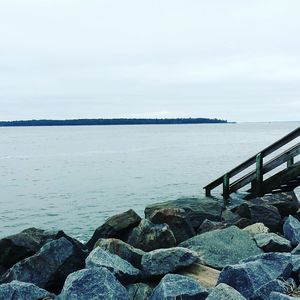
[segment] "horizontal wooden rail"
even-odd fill
[[[212,182],[204,187],[207,196],[211,196],[211,190],[222,184],[223,184],[223,197],[226,198],[228,197],[231,191],[235,191],[240,188],[256,179],[256,184],[259,185],[259,181],[262,180],[264,174],[269,171],[282,164],[280,161],[286,162],[290,165],[292,165],[294,160],[294,156],[299,154],[297,146],[298,144],[277,157],[269,162],[264,167],[263,162],[264,157],[272,153],[293,140],[300,136],[300,127],[299,127],[282,138],[275,142],[247,160]],[[256,164],[256,171],[251,172],[240,179],[236,181],[230,185],[229,182],[232,177],[238,174],[254,164]],[[278,160],[276,163],[276,158]]]

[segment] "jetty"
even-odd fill
[[[300,141],[298,141],[300,134],[300,127],[299,127],[288,134],[254,155],[231,170],[221,176],[204,187],[206,196],[211,198],[211,191],[221,185],[223,186],[223,198],[228,199],[231,194],[249,185],[251,186],[245,191],[249,194],[245,197],[249,199],[271,193],[277,193],[291,191],[300,185],[300,161],[296,161],[296,157],[300,154]],[[271,159],[267,159],[277,150],[290,143],[294,144],[287,149],[282,151],[277,155]],[[274,171],[272,175],[268,177],[264,175],[272,171]],[[245,170],[249,168],[254,168],[245,174]],[[279,171],[274,170],[279,167],[281,167]]]

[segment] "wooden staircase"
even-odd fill
[[[295,159],[300,153],[300,142],[296,143],[288,149],[282,152],[275,157],[267,161],[266,158],[271,154],[285,145],[293,141],[297,141],[300,135],[300,126],[298,128],[261,151],[244,162],[215,180],[204,187],[206,196],[210,197],[212,190],[221,185],[223,185],[223,198],[228,199],[231,193],[235,192],[249,184],[252,186],[247,190],[248,193],[246,198],[251,198],[264,195],[269,193],[273,193],[291,191],[300,185],[300,161],[296,162]],[[277,172],[265,180],[264,175],[269,172],[282,165],[286,165],[284,169]],[[249,172],[245,175],[240,175],[240,173],[244,171],[253,165],[254,170]],[[236,177],[232,183],[231,181],[234,176]]]

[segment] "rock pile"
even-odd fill
[[[132,210],[113,216],[96,229],[92,237],[85,245],[67,235],[63,231],[49,232],[31,227],[17,234],[0,240],[0,300],[36,300],[40,299],[71,300],[108,299],[115,300],[169,300],[173,299],[242,300],[261,300],[300,299],[300,205],[294,193],[282,193],[245,201],[241,199],[235,204],[231,204],[225,207],[221,201],[210,198],[199,199],[195,198],[182,199],[151,205],[145,208],[145,220]]]

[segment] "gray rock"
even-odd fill
[[[246,300],[246,298],[242,296],[239,292],[234,289],[226,284],[222,283],[220,283],[214,288],[212,290],[206,300]]]
[[[140,223],[141,219],[137,213],[131,209],[123,213],[115,215],[107,219],[107,220],[104,224],[97,228],[90,240],[89,240],[86,245],[91,251],[93,248],[95,243],[101,238],[117,238],[123,240],[125,240],[131,229],[135,227]]]
[[[300,223],[297,219],[290,215],[285,221],[283,227],[283,231],[285,238],[291,241],[292,246],[295,246],[299,244],[300,242]]]
[[[288,296],[288,295],[276,292],[271,292],[269,300],[299,300],[300,298],[300,297],[296,297]]]
[[[101,239],[96,242],[95,247],[99,247],[103,249],[104,250],[116,255],[129,262],[135,267],[137,268],[141,268],[141,263],[142,257],[145,253],[145,252],[130,245],[122,241],[117,239],[112,238],[110,239]]]
[[[138,277],[140,275],[140,271],[132,266],[131,264],[118,256],[108,252],[98,247],[92,251],[86,259],[86,268],[90,268],[103,267],[107,268],[110,271],[121,281],[126,283],[135,281]]]
[[[98,300],[129,300],[129,296],[127,291],[115,277],[112,273],[105,268],[98,267],[98,268],[80,270],[69,275],[66,280],[62,291],[59,297],[59,300],[85,300],[89,299]]]
[[[172,272],[182,267],[191,265],[198,260],[198,254],[188,249],[179,247],[164,249],[158,249],[147,253],[143,256],[142,261],[142,266],[144,274],[149,275],[164,275]]]
[[[277,208],[271,205],[265,204],[255,204],[248,202],[250,203],[244,203],[239,206],[236,211],[241,217],[249,219],[254,223],[262,223],[268,227],[272,232],[277,232],[281,223],[281,217],[279,212]]]
[[[154,289],[150,286],[144,283],[135,283],[137,284],[132,284],[127,286],[127,290],[129,295],[130,300],[148,300],[153,290]]]
[[[218,229],[223,229],[229,226],[225,223],[221,222],[211,221],[207,219],[203,221],[203,222],[197,230],[197,234],[199,234],[211,231]]]
[[[260,288],[253,293],[256,295],[252,298],[254,298],[258,300],[269,300],[271,291],[272,292],[278,292],[283,293],[287,292],[287,287],[283,281],[276,279],[273,280],[260,287]]]
[[[250,234],[234,226],[233,226],[220,230],[216,230],[198,235],[180,244],[179,246],[187,248],[197,252],[201,259],[202,263],[217,269],[221,269],[228,265],[237,263],[241,260],[251,256],[261,254],[262,251],[251,238]]]
[[[172,231],[176,239],[177,243],[179,243],[195,235],[196,234],[188,216],[184,210],[179,208],[165,208],[154,211],[149,218],[150,221],[155,224],[167,224]]]
[[[251,199],[250,202],[258,204],[267,204],[275,206],[278,210],[282,218],[296,213],[300,207],[300,204],[294,192],[284,192],[282,193],[278,193],[266,195],[262,197],[254,198],[256,199]]]
[[[6,237],[0,240],[0,265],[5,266],[3,267],[9,268],[19,261],[30,256],[34,254],[48,241],[54,238],[54,234],[49,233],[41,229],[33,228],[28,228],[17,234]]]
[[[264,252],[290,252],[292,249],[290,241],[274,233],[261,233],[255,235],[254,238],[258,246],[264,250]]]
[[[285,280],[290,277],[292,270],[292,259],[290,254],[284,253],[267,253],[243,260],[238,264],[225,267],[220,274],[218,281],[218,283],[225,283],[238,291],[246,298],[251,298],[263,286],[273,280],[279,278]]]
[[[67,275],[75,271],[84,267],[84,256],[78,257],[75,246],[69,241],[63,237],[47,243],[35,254],[17,263],[4,274],[0,282],[3,283],[11,282],[13,280],[17,280],[34,284],[51,292],[56,293],[60,291]]]
[[[141,249],[145,251],[150,251],[161,248],[168,248],[176,246],[176,240],[173,233],[167,224],[153,224],[150,220],[145,219],[140,222],[139,226],[133,229],[129,237],[127,242],[134,247]]]
[[[55,295],[51,294],[47,291],[38,287],[34,284],[17,281],[12,281],[12,282],[0,285],[0,300],[32,300],[36,300],[41,299],[45,297],[55,297]]]
[[[183,209],[186,213],[190,220],[193,227],[197,229],[206,218],[213,221],[221,221],[221,216],[223,204],[222,201],[216,200],[212,198],[208,197],[199,198],[195,198],[182,198],[172,201],[168,201],[160,203],[152,204],[145,208],[145,215],[147,219],[152,215],[155,210],[166,208],[176,208]]]
[[[245,231],[246,231],[252,235],[250,236],[255,236],[256,234],[265,233],[269,233],[269,228],[267,227],[262,223],[257,223],[250,225],[242,229]]]
[[[201,300],[206,298],[209,292],[203,287],[194,279],[186,276],[174,274],[169,274],[164,276],[157,287],[153,291],[149,299],[150,300],[173,300],[177,299],[188,300]]]
[[[253,222],[249,219],[241,217],[236,213],[234,213],[229,209],[225,209],[222,213],[221,220],[229,226],[234,225],[242,229],[252,224]]]

